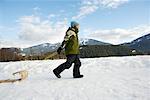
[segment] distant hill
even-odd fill
[[[85,58],[86,57],[91,57],[112,56],[125,56],[141,54],[149,52],[150,48],[150,34],[143,36],[137,39],[136,39],[129,43],[126,43],[118,45],[113,45],[109,43],[107,43],[92,39],[89,39],[83,38],[79,40],[81,48],[80,49],[81,53],[81,57]],[[46,57],[53,52],[57,50],[57,48],[62,44],[60,43],[53,44],[49,43],[45,43],[43,44],[42,44],[23,49],[23,53],[25,53],[27,55],[38,56],[47,54],[46,55]],[[59,57],[58,55],[55,57],[53,58],[57,58]],[[63,58],[64,52],[61,58]]]
[[[150,33],[146,35],[145,35],[134,40],[128,43],[121,44],[127,46],[133,49],[137,50],[146,54],[150,54]]]
[[[50,43],[45,43],[43,44],[42,44],[34,46],[28,48],[24,48],[22,52],[26,54],[27,55],[39,55],[44,54],[50,52],[56,51],[57,49],[61,44],[61,43],[52,44]],[[102,42],[97,40],[91,39],[82,39],[84,38],[80,39],[79,43],[80,41],[80,45],[111,45],[108,43]]]
[[[49,43],[45,43],[43,44],[42,44],[34,46],[28,48],[24,48],[22,52],[26,54],[27,55],[40,55],[44,54],[48,52],[52,52],[56,50],[60,45],[60,43],[53,44]]]
[[[124,56],[137,55],[146,54],[150,54],[150,34],[146,34],[148,35],[145,35],[136,39],[131,42],[118,45],[113,45],[109,43],[107,43],[100,41],[92,39],[80,39],[80,54],[82,58],[87,58],[100,57],[117,56]],[[13,58],[18,57],[19,57],[20,60],[26,59],[29,60],[40,60],[48,58],[53,59],[65,58],[65,54],[63,51],[61,55],[59,55],[57,54],[56,56],[52,57],[50,55],[57,50],[61,43],[57,43],[53,44],[49,43],[45,43],[37,45],[27,48],[18,48],[19,52],[12,52],[13,56]],[[8,55],[2,55],[1,56],[2,61],[13,61],[5,58],[11,57]],[[0,51],[3,53],[0,54],[5,54],[2,52],[6,52],[7,54],[10,52],[7,50],[8,52],[4,51]],[[13,50],[10,48],[6,48],[11,50]]]
[[[107,43],[93,39],[81,38],[80,41],[80,45],[112,45],[109,43]]]
[[[84,45],[86,46],[82,46],[80,50],[81,54],[81,57],[84,58],[89,58],[98,57],[102,57],[117,56],[129,56],[134,55],[141,54],[143,53],[136,51],[138,52],[135,52],[130,48],[126,46],[116,45]]]

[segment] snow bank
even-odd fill
[[[21,70],[28,70],[30,76],[25,80],[21,82],[0,84],[0,100],[150,100],[150,77],[149,79],[150,73],[150,56],[135,56],[133,57],[119,57],[101,58],[97,58],[81,59],[82,63],[81,72],[85,77],[81,79],[72,79],[72,72],[73,68],[66,70],[61,74],[62,78],[58,79],[53,75],[52,70],[65,61],[66,60],[58,60],[36,61],[28,61],[0,63],[0,79],[13,78],[12,73]]]

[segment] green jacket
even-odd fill
[[[64,36],[64,41],[63,41],[65,49],[65,53],[66,55],[73,54],[79,54],[79,46],[78,33],[74,28],[69,28],[66,33],[65,38]]]

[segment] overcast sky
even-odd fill
[[[80,30],[79,34],[80,38],[90,38],[114,44],[117,44],[125,42],[129,42],[143,35],[150,33],[150,0],[0,0],[0,47],[8,47],[12,46],[21,47],[26,47],[31,46],[37,44],[49,42],[50,43],[62,42],[63,38],[64,38],[65,32],[70,25],[70,21],[76,21],[80,23]]]

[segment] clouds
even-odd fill
[[[13,31],[14,34],[15,34],[15,36],[11,37],[12,33],[9,37],[10,38],[4,37],[6,38],[1,39],[1,35],[2,37],[3,36],[5,31],[9,29],[10,30],[10,27],[2,28],[5,26],[0,26],[0,47],[27,47],[39,44],[49,42],[47,43],[51,43],[62,42],[63,39],[66,31],[68,27],[67,24],[68,26],[67,18],[65,18],[61,17],[59,13],[55,14],[51,13],[43,14],[44,13],[40,10],[43,10],[39,7],[37,6],[31,9],[33,10],[32,15],[26,15],[21,16],[17,19],[15,19],[16,24],[12,27],[17,31]],[[12,32],[12,31],[6,31],[8,32]],[[2,35],[1,34],[2,32]]]
[[[131,2],[132,3],[128,2],[131,0],[77,0],[76,2],[72,1],[66,2],[61,2],[61,3],[56,0],[57,1],[53,1],[48,4],[47,2],[41,4],[41,2],[36,4],[32,3],[34,4],[31,7],[27,4],[26,8],[20,7],[25,5],[17,6],[19,3],[12,7],[16,9],[19,9],[19,12],[13,13],[13,15],[10,13],[6,13],[5,17],[6,20],[3,25],[0,25],[0,37],[1,35],[4,40],[7,40],[2,43],[8,42],[7,43],[13,44],[11,40],[17,40],[13,42],[16,42],[22,44],[32,45],[37,44],[48,42],[51,43],[60,42],[62,41],[69,24],[71,20],[78,20],[81,25],[80,35],[83,36],[83,35],[87,38],[93,38],[104,41],[116,44],[124,42],[130,41],[149,32],[149,26],[147,25],[141,25],[144,24],[148,24],[147,21],[148,16],[146,10],[147,12],[148,7],[144,1],[142,5],[140,4],[143,2],[135,2],[135,4]],[[118,26],[121,27],[130,27],[129,29],[118,28]],[[85,16],[91,15],[89,14],[94,14],[86,19]],[[129,3],[124,7],[119,7],[127,3]],[[10,8],[7,10],[10,12],[12,8]],[[99,27],[102,27],[106,29],[99,29]],[[102,11],[102,13],[101,14],[97,11]],[[116,10],[110,10],[116,8],[118,9]],[[134,27],[131,27],[134,25],[138,25]],[[108,12],[112,11],[108,15],[108,13]],[[115,28],[113,29],[109,29],[113,27]],[[90,29],[86,30],[84,30],[88,28]],[[17,23],[14,22],[17,20]],[[63,6],[67,4],[67,6]],[[140,6],[135,6],[138,5]],[[95,28],[94,30],[92,29]],[[93,30],[88,30],[91,29]],[[11,41],[6,41],[9,40]]]
[[[18,37],[21,39],[25,41],[37,42],[38,43],[45,42],[49,42],[54,43],[63,41],[62,40],[64,35],[67,28],[67,20],[68,19],[64,18],[59,19],[55,17],[61,17],[57,15],[59,14],[53,14],[51,13],[47,15],[43,16],[41,16],[41,8],[37,7],[34,7],[33,10],[34,10],[34,14],[33,15],[25,16],[21,16],[18,20],[18,22],[17,20],[19,28]]]
[[[107,30],[100,29],[98,30],[93,31],[95,30],[86,30],[87,34],[88,33],[87,37],[88,37],[100,40],[111,43],[116,44],[122,43],[125,42],[129,42],[137,38],[146,34],[150,33],[150,26],[148,25],[141,25],[139,26],[127,29],[118,28]]]
[[[81,3],[81,8],[80,6],[79,11],[77,15],[72,17],[74,19],[78,19],[79,17],[79,19],[84,17],[94,12],[100,8],[110,8],[111,9],[116,8],[125,3],[129,1],[130,0],[82,0]]]
[[[59,42],[63,39],[63,35],[64,35],[67,28],[66,23],[65,21],[58,21],[54,23],[52,20],[47,20],[49,19],[41,20],[43,19],[38,16],[33,15],[29,16],[24,16],[19,19],[18,22],[20,26],[19,38],[27,41],[42,42],[50,42],[52,43]]]
[[[72,17],[72,19],[78,19],[79,18],[80,19],[84,17],[89,14],[93,13],[94,12],[98,9],[98,7],[94,5],[88,5],[81,7],[79,11],[78,15]]]
[[[19,47],[17,48],[23,47],[21,48],[32,46],[27,43],[22,41],[19,41],[15,40],[17,41],[13,40],[6,40],[2,39],[1,41],[0,39],[0,48],[5,48],[9,47],[7,48],[12,47]]]
[[[18,19],[16,24],[18,31],[16,38],[17,39],[11,38],[9,40],[4,38],[1,39],[1,33],[0,36],[0,48],[5,47],[21,47],[23,48],[39,44],[48,42],[49,43],[53,43],[62,42],[63,38],[68,27],[67,26],[67,20],[65,19],[61,21],[54,21],[47,17],[47,20],[46,18],[42,18],[39,16],[35,15],[32,15],[28,16],[23,16]],[[1,26],[0,29],[2,28]]]

